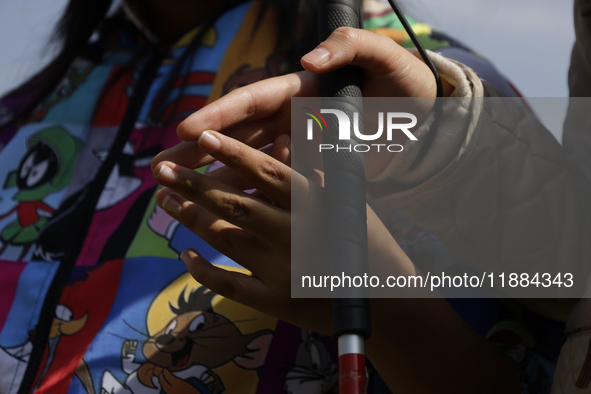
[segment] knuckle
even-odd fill
[[[184,171],[181,173],[179,173],[179,183],[180,187],[186,195],[192,195],[196,193],[201,194],[206,191],[206,185],[203,178],[197,173],[193,171],[186,172]]]
[[[245,98],[248,102],[247,109],[247,117],[251,117],[253,115],[257,112],[257,103],[253,94],[250,88],[251,87],[247,87],[244,94]]]
[[[269,160],[264,160],[261,164],[258,170],[258,177],[263,180],[274,183],[284,184],[287,174],[283,170],[278,164],[274,162]]]
[[[200,268],[195,268],[195,265],[191,265],[189,268],[189,271],[191,275],[196,281],[200,283],[205,284],[210,282],[209,278],[211,277],[209,270]],[[191,259],[193,264],[196,262],[194,257]]]
[[[198,228],[199,220],[199,216],[197,210],[193,209],[185,209],[182,215],[181,216],[182,220],[182,224],[187,228],[194,232]]]
[[[231,195],[224,198],[222,203],[221,208],[225,214],[230,220],[235,219],[242,221],[246,220],[250,216],[251,212],[250,208],[244,199],[238,196]]]
[[[224,147],[227,149],[227,154],[231,159],[232,163],[237,166],[241,167],[245,165],[245,160],[246,154],[244,147],[241,145],[233,142]]]
[[[340,27],[335,29],[333,33],[333,37],[345,44],[350,45],[358,40],[358,35],[357,30],[351,27]]]
[[[240,290],[241,288],[240,284],[235,281],[223,281],[223,282],[215,284],[215,290],[213,287],[212,289],[215,293],[219,294],[229,299],[235,299],[237,295],[241,294]]]
[[[216,120],[216,124],[218,129],[221,129],[223,122],[224,116],[224,112],[221,105],[219,103],[217,104],[213,103],[216,105],[212,105],[212,111],[214,111],[215,115],[213,115]]]
[[[216,235],[215,240],[215,245],[212,245],[219,251],[227,255],[229,251],[233,249],[234,245],[233,241],[232,236],[228,230],[222,230]]]
[[[207,286],[213,292],[229,299],[239,299],[244,297],[244,295],[248,290],[248,286],[246,286],[240,278],[235,276],[230,278],[226,278],[226,280],[220,280],[212,273],[205,272],[193,276],[197,281]]]

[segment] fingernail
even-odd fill
[[[309,63],[310,63],[316,67],[320,67],[328,61],[330,57],[330,52],[322,47],[318,47],[306,55],[301,59]]]
[[[185,251],[181,253],[180,257],[181,259],[187,267],[191,262],[191,259],[187,253],[187,251]]]
[[[165,210],[175,214],[180,214],[182,207],[181,205],[175,198],[171,197],[171,194],[169,194],[164,197],[162,204],[162,206]]]
[[[291,140],[289,136],[287,136],[285,140],[285,146],[289,148],[290,148],[290,142]]]
[[[198,257],[198,255],[194,250],[188,249],[181,253],[180,257],[181,259],[187,267],[193,263],[193,259],[197,257]]]
[[[175,172],[169,167],[166,165],[162,165],[160,170],[156,177],[156,179],[162,180],[166,182],[172,183],[176,181],[177,180],[177,176]]]
[[[220,146],[221,144],[219,140],[209,132],[205,131],[206,132],[203,132],[198,141],[199,146],[204,149],[207,150],[214,151],[212,150],[217,150]]]

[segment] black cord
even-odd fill
[[[437,91],[434,112],[434,120],[429,132],[426,134],[425,139],[417,155],[413,161],[410,167],[411,170],[419,166],[419,165],[427,155],[428,152],[436,136],[443,110],[443,103],[441,99],[443,96],[443,88],[440,76],[431,59],[411,27],[406,18],[394,0],[388,0],[391,7],[396,14],[415,46],[421,55],[425,63],[433,73],[436,81]]]
[[[438,72],[423,46],[414,32],[411,27],[406,18],[394,0],[388,0],[391,7],[399,19],[410,38],[417,49],[421,55],[425,63],[433,73],[435,77],[437,89],[437,97],[443,97],[443,89],[441,79]]]

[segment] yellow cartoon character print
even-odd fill
[[[258,379],[256,369],[263,365],[271,341],[276,320],[253,310],[223,298],[195,282],[187,273],[176,280],[157,296],[152,303],[147,314],[148,337],[141,346],[136,340],[125,340],[122,346],[121,363],[124,371],[127,375],[125,382],[121,382],[108,370],[103,375],[101,393],[106,394],[122,393],[129,394],[159,393],[176,394],[212,394],[236,391],[245,392],[255,392]],[[136,362],[136,354],[140,348],[145,362]]]

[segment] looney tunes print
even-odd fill
[[[126,325],[145,339],[125,338],[117,334],[112,335],[122,339],[119,355],[124,379],[119,371],[110,369],[103,371],[100,381],[100,393],[169,393],[223,393],[229,391],[224,379],[242,371],[254,379],[252,387],[256,387],[257,369],[263,365],[273,336],[271,328],[276,323],[262,321],[257,324],[256,319],[238,319],[231,317],[234,306],[228,301],[194,282],[187,284],[191,279],[189,275],[183,275],[162,291],[148,308],[148,320],[158,319],[159,323],[147,321],[147,331],[127,320]],[[245,325],[261,328],[245,330],[238,327]],[[164,321],[162,311],[169,317]]]
[[[338,368],[325,344],[326,337],[320,334],[310,331],[302,329],[301,334],[302,341],[298,347],[294,362],[284,378],[284,386],[285,392],[289,394],[308,393],[324,393],[337,392]]]
[[[7,173],[3,184],[4,196],[11,195],[10,200],[14,202],[8,209],[0,209],[0,226],[3,219],[7,220],[0,231],[0,254],[3,258],[14,259],[20,261],[24,259],[32,245],[37,239],[41,230],[55,211],[58,201],[56,194],[64,189],[69,183],[77,156],[81,149],[82,142],[61,125],[42,127],[26,137],[24,143],[26,150],[22,155],[17,167],[4,167],[13,169]],[[54,199],[48,199],[50,195],[54,195]]]

